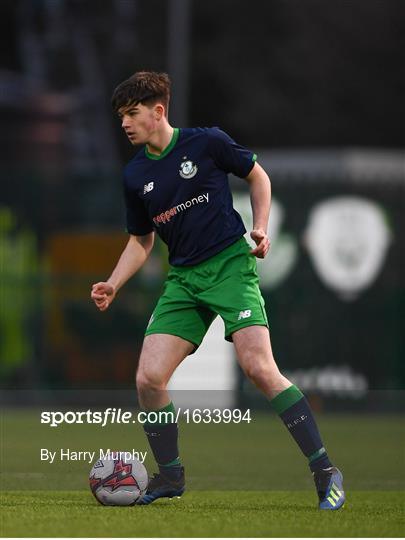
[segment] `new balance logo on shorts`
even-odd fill
[[[238,320],[245,319],[245,318],[249,318],[251,315],[251,310],[243,310],[245,311],[240,311],[238,318]]]
[[[152,181],[153,182],[149,182],[149,183],[144,185],[144,192],[142,193],[146,194],[148,192],[152,191],[154,188],[154,182]]]

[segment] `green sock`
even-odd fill
[[[143,426],[145,432],[155,459],[159,467],[160,472],[167,476],[176,477],[181,473],[181,464],[179,456],[178,443],[178,427],[175,420],[176,416],[174,405],[171,401],[166,407],[153,411],[145,411],[149,415],[148,420]]]

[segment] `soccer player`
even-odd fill
[[[170,268],[164,290],[153,312],[146,330],[136,377],[139,404],[145,411],[174,412],[174,406],[166,390],[167,384],[177,366],[198,348],[215,317],[219,315],[225,323],[225,339],[233,342],[240,365],[247,377],[265,394],[308,460],[319,497],[319,509],[336,511],[345,501],[341,472],[332,464],[324,447],[310,407],[302,392],[280,373],[273,356],[267,318],[256,269],[256,257],[263,258],[267,255],[270,243],[267,232],[271,198],[270,180],[252,152],[236,143],[219,128],[173,128],[168,121],[170,82],[167,74],[143,71],[136,73],[117,87],[112,95],[112,107],[121,120],[123,129],[132,145],[144,145],[124,169],[124,189],[129,240],[109,280],[92,285],[91,297],[100,311],[107,310],[124,283],[140,269],[150,255],[156,233],[168,246]],[[178,427],[174,421],[165,423],[144,423],[144,429],[159,469],[151,480],[141,504],[148,504],[161,497],[181,496],[185,488],[185,478],[178,451]],[[245,228],[241,218],[234,209],[227,174],[232,173],[246,180],[249,186],[253,216],[253,230],[249,233],[256,246],[252,249],[244,238]]]

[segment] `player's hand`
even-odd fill
[[[254,229],[250,234],[251,238],[255,241],[257,247],[253,249],[250,253],[254,255],[259,258],[264,258],[267,254],[269,250],[270,246],[270,241],[266,233],[263,229]]]
[[[114,299],[116,294],[115,289],[113,285],[107,282],[100,282],[92,285],[91,297],[97,307],[101,311],[105,311],[110,305]]]

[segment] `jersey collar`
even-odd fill
[[[168,145],[159,155],[150,153],[147,149],[146,145],[145,148],[145,156],[150,159],[154,160],[158,160],[163,158],[167,155],[168,155],[175,145],[178,139],[180,130],[179,128],[174,128],[173,134],[169,144]]]

